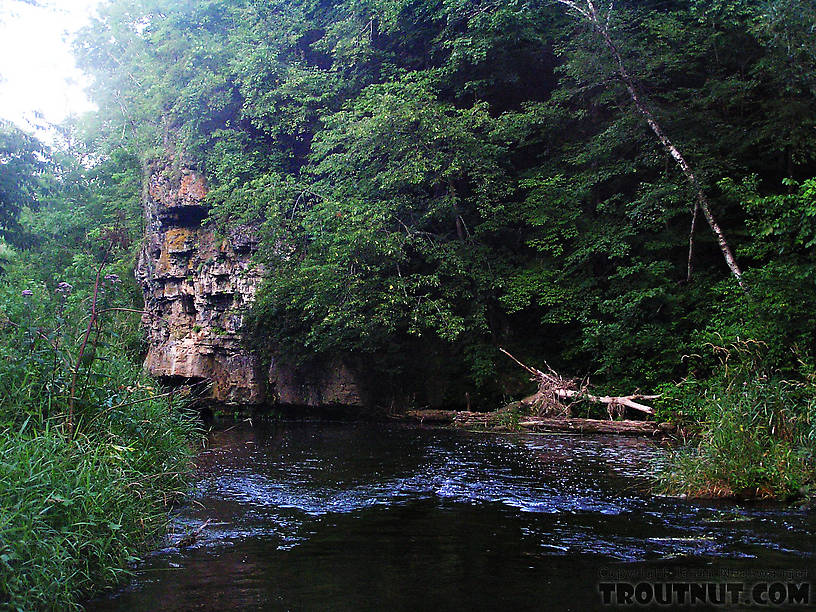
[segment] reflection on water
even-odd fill
[[[139,566],[135,580],[127,589],[90,603],[89,610],[396,609],[596,609],[600,606],[597,584],[609,568],[720,568],[729,569],[810,568],[816,556],[816,514],[772,505],[737,506],[721,502],[688,502],[646,494],[650,470],[662,451],[646,439],[557,435],[496,435],[396,426],[323,422],[239,427],[212,433],[209,446],[199,457],[197,486],[192,502],[173,516],[176,534],[191,533],[210,520],[192,547],[160,549]]]

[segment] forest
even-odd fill
[[[139,371],[144,352],[141,290],[133,275],[145,227],[141,201],[145,170],[158,160],[197,170],[208,180],[208,224],[220,233],[247,224],[260,236],[255,261],[267,272],[244,329],[247,344],[260,352],[272,344],[294,362],[337,357],[352,361],[378,381],[380,398],[409,397],[431,373],[451,381],[447,405],[493,411],[529,391],[525,373],[498,351],[589,381],[600,392],[623,396],[635,390],[655,394],[656,420],[674,423],[684,433],[655,482],[655,490],[692,496],[725,495],[806,499],[816,492],[816,7],[812,0],[619,0],[608,5],[587,0],[110,0],[77,39],[75,53],[99,110],[59,125],[60,143],[50,148],[9,123],[0,124],[0,484],[0,605],[12,609],[75,606],[92,591],[120,579],[121,570],[159,533],[169,490],[182,492],[198,426],[176,397]],[[49,587],[55,571],[74,576],[55,591]],[[62,530],[80,515],[88,519],[72,533]],[[126,494],[135,481],[143,494]]]

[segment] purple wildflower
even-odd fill
[[[68,283],[63,281],[64,282],[60,282],[54,292],[60,293],[65,295],[70,294],[73,288],[72,285]]]
[[[104,277],[106,281],[116,284],[115,283],[121,282],[121,280],[117,274],[108,274]]]
[[[27,290],[23,290],[21,293],[22,296],[27,297],[33,296],[33,291],[31,290],[25,289]]]

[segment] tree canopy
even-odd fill
[[[300,358],[310,354],[352,355],[399,377],[441,366],[491,395],[503,391],[497,384],[498,345],[615,384],[652,385],[685,372],[682,357],[706,342],[749,334],[776,348],[779,367],[796,367],[790,346],[806,356],[814,352],[813,322],[807,306],[814,296],[809,216],[814,166],[814,2],[802,0],[616,2],[604,20],[639,97],[684,155],[743,267],[751,293],[742,296],[723,263],[716,240],[701,224],[692,225],[696,196],[634,105],[615,58],[594,28],[570,15],[559,3],[529,0],[503,2],[447,0],[112,1],[76,46],[100,109],[91,138],[101,148],[131,148],[144,160],[172,156],[206,173],[212,224],[255,223],[262,237],[258,258],[270,271],[251,320],[259,335]]]

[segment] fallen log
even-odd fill
[[[561,400],[587,401],[607,405],[607,411],[611,420],[615,415],[622,416],[625,408],[629,408],[650,415],[654,415],[654,410],[649,406],[635,400],[644,400],[657,399],[661,395],[649,395],[635,394],[624,396],[598,396],[590,394],[586,391],[586,383],[578,389],[577,380],[564,378],[547,365],[548,373],[526,365],[504,349],[498,349],[533,376],[532,380],[540,386],[536,394],[522,400],[522,404],[535,411],[549,416],[555,414],[570,416],[569,405],[564,405]]]
[[[529,417],[519,422],[519,426],[534,430],[585,433],[628,435],[643,435],[658,436],[670,434],[675,428],[671,423],[656,423],[652,421],[623,420],[619,421],[612,421],[596,419],[571,418],[563,419],[537,417]]]
[[[485,413],[465,411],[441,410],[413,410],[405,413],[405,418],[423,423],[438,424],[447,424],[460,427],[491,429],[511,429],[515,428],[532,431],[566,432],[571,433],[661,436],[671,434],[676,428],[670,423],[657,423],[653,421],[642,421],[630,420],[612,421],[597,419],[573,418],[555,418],[528,416],[520,416],[516,422],[507,412],[491,412]]]
[[[452,410],[444,410],[426,409],[424,410],[410,410],[405,413],[404,417],[410,420],[415,420],[422,423],[449,424],[453,422],[456,417],[461,412]],[[467,412],[467,414],[481,414],[479,413],[473,413]]]
[[[660,397],[659,395],[641,395],[637,394],[628,396],[597,396],[589,394],[579,390],[565,389],[556,389],[551,392],[560,399],[578,399],[600,404],[624,406],[649,415],[653,415],[654,411],[651,407],[637,402],[634,400],[651,399],[656,399]],[[521,401],[526,403],[536,396],[530,396],[531,397]]]

